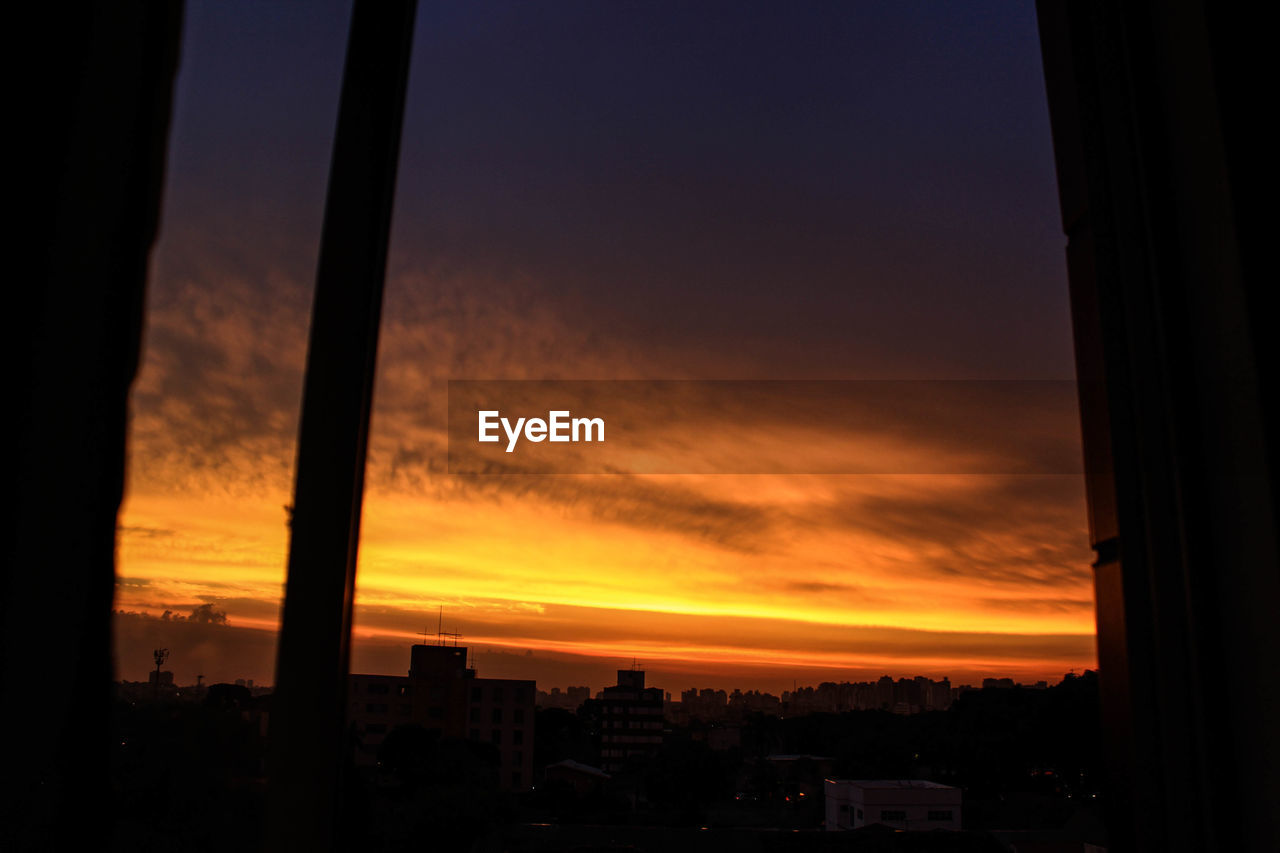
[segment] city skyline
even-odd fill
[[[790,688],[781,688],[775,693],[757,686],[738,684],[725,686],[672,681],[660,684],[647,677],[678,679],[684,676],[662,674],[633,662],[632,666],[617,669],[599,684],[541,684],[532,679],[523,679],[536,687],[538,707],[575,709],[577,703],[569,700],[601,699],[604,690],[625,673],[639,673],[646,677],[648,685],[664,692],[667,703],[686,704],[691,700],[704,705],[710,700],[723,706],[736,700],[766,698],[783,703],[801,701],[806,712],[814,711],[814,696],[820,701],[834,692],[842,694],[852,689],[917,685],[927,692],[932,686],[950,691],[948,699],[927,699],[921,702],[922,709],[945,709],[947,703],[963,692],[993,687],[1004,688],[1043,689],[1094,672],[1090,670],[1065,672],[1056,680],[1041,679],[1034,682],[1023,682],[1007,676],[989,675],[968,684],[943,676],[883,674],[866,680],[843,679],[804,683],[794,680]],[[161,686],[179,692],[206,689],[216,684],[232,684],[253,689],[258,694],[269,694],[274,688],[273,684],[250,677],[209,678],[203,673],[196,674],[195,681],[183,682],[169,666],[167,653],[163,670],[155,666],[141,679],[117,677],[117,683],[123,685],[155,684],[158,676]],[[458,649],[467,656],[466,666],[473,675],[493,673],[482,669],[471,649],[441,641],[414,645],[420,647]],[[363,673],[351,677],[385,679],[402,678],[407,670]],[[511,679],[521,674],[519,669],[505,671],[504,678]],[[849,710],[863,710],[878,706],[863,704],[849,706]]]
[[[1096,667],[1067,667],[1063,671],[1042,673],[1039,668],[1016,670],[965,669],[919,671],[871,666],[854,670],[813,665],[786,670],[776,669],[761,673],[753,667],[703,668],[690,661],[674,661],[667,665],[651,660],[599,657],[584,659],[551,656],[541,651],[469,646],[466,636],[450,630],[441,638],[424,629],[416,638],[395,638],[379,644],[362,643],[353,656],[352,670],[391,676],[402,674],[406,650],[428,638],[429,645],[460,643],[468,650],[470,665],[494,677],[533,679],[541,690],[587,686],[594,692],[613,681],[616,671],[633,668],[648,672],[652,684],[676,695],[688,689],[739,690],[781,693],[827,683],[874,681],[884,677],[946,679],[956,687],[976,686],[993,679],[1010,679],[1020,684],[1056,683],[1066,676]],[[116,634],[125,636],[127,648],[135,652],[128,662],[117,661],[117,680],[146,682],[154,671],[153,649],[166,643],[172,657],[166,665],[178,684],[194,684],[198,674],[206,683],[251,681],[267,690],[273,683],[268,651],[274,647],[274,634],[263,629],[242,629],[245,639],[208,638],[209,632],[235,631],[222,614],[204,604],[196,615],[171,614],[163,619],[116,610]]]

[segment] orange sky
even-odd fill
[[[661,687],[767,687],[889,675],[1051,679],[1095,664],[1089,552],[1074,405],[1030,412],[984,404],[983,415],[1014,425],[994,446],[974,449],[963,411],[856,426],[772,417],[705,448],[694,440],[718,429],[705,411],[650,437],[657,452],[712,460],[680,474],[448,476],[445,472],[447,381],[460,379],[1071,380],[1072,366],[1067,289],[1033,9],[899,4],[763,5],[729,25],[694,7],[475,3],[435,8],[420,15],[407,111],[379,359],[358,580],[354,666],[364,671],[403,672],[409,643],[444,611],[445,628],[462,633],[483,675],[536,677],[542,686],[609,683],[612,670],[639,660]],[[186,22],[160,239],[153,257],[142,369],[133,391],[127,494],[120,520],[116,630],[118,674],[143,679],[160,644],[179,683],[272,676],[310,299],[347,20],[343,2],[312,10],[192,4]],[[1031,454],[1037,474],[1000,474],[1006,454]],[[637,411],[662,412],[664,400],[635,400]],[[759,460],[795,460],[793,474]],[[805,473],[869,468],[877,475]]]
[[[639,658],[674,690],[695,674],[723,686],[770,686],[829,679],[923,674],[960,680],[992,675],[1055,679],[1068,669],[1094,666],[1092,606],[1080,478],[1070,475],[539,475],[452,476],[442,472],[444,385],[451,374],[563,378],[574,363],[574,375],[627,376],[627,361],[542,315],[491,304],[479,312],[453,290],[425,303],[402,283],[393,289],[380,365],[359,571],[356,663],[397,671],[395,652],[445,612],[445,628],[462,632],[483,673],[490,653],[504,676],[533,666],[532,676],[603,684],[604,672]],[[300,381],[303,321],[240,289],[241,307],[226,299],[238,289],[223,281],[217,303],[194,286],[181,291],[184,302],[153,311],[146,361],[135,393],[129,495],[121,520],[119,609],[139,614],[184,613],[205,602],[226,613],[230,625],[206,632],[198,665],[206,676],[270,679],[271,661],[219,656],[216,644],[238,630],[275,627],[287,545],[284,506],[289,502],[296,396],[280,392]],[[180,336],[196,340],[205,360],[202,388],[182,385],[180,348],[155,345]],[[526,356],[516,368],[499,366],[508,353],[467,346],[471,337],[535,353],[547,342],[544,362]],[[924,460],[954,452],[942,443],[952,426],[942,423],[936,448],[917,432],[912,454]],[[135,650],[121,674],[139,678],[147,657]],[[193,677],[176,648],[172,662],[180,681]],[[1074,443],[1074,421],[1066,420],[1059,440]],[[498,652],[534,652],[514,664]]]

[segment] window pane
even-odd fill
[[[126,681],[146,681],[156,647],[170,649],[165,666],[180,687],[243,680],[265,690],[273,683],[274,649],[286,560],[288,511],[311,299],[350,8],[349,2],[319,3],[300,16],[279,4],[191,2],[187,6],[167,165],[163,215],[150,278],[141,370],[132,394],[127,495],[121,512],[115,625],[117,675]]]

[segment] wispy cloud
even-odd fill
[[[741,671],[779,671],[821,658],[825,667],[890,666],[1040,666],[1043,673],[1091,662],[1092,626],[1081,482],[1072,476],[576,475],[529,475],[516,463],[483,476],[448,475],[445,465],[449,378],[638,378],[666,363],[678,379],[706,366],[692,355],[656,361],[625,338],[603,339],[550,310],[538,282],[437,270],[402,273],[388,294],[370,451],[358,601],[361,644],[419,632],[439,605],[495,648],[528,647],[577,658],[635,652],[670,662],[729,661]],[[270,630],[278,618],[287,543],[286,517],[305,341],[306,297],[296,282],[201,281],[197,270],[170,287],[152,313],[146,364],[134,398],[129,498],[122,521],[120,607],[154,615],[206,605],[226,613],[235,630]],[[907,413],[900,421],[862,414],[858,434],[919,464],[963,452],[956,424]],[[726,468],[824,436],[822,422],[766,408],[755,433],[719,447]],[[1026,453],[1052,459],[1074,440],[1074,414],[1067,411],[1027,425]],[[689,423],[652,438],[691,453]],[[827,444],[838,448],[851,429],[848,417],[832,419]],[[663,400],[637,399],[634,406],[660,412]],[[258,635],[238,648],[268,650]]]

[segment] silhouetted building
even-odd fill
[[[952,685],[947,677],[937,681],[930,682],[928,693],[928,709],[933,710],[945,710],[950,707],[953,697]]]
[[[548,784],[563,783],[580,796],[600,791],[611,776],[600,769],[570,759],[566,759],[547,766],[544,772],[544,779]]]
[[[728,701],[728,695],[725,690],[705,688],[701,689],[692,688],[681,692],[680,710],[682,715],[685,719],[700,719],[706,721],[711,721],[725,719]]]
[[[600,729],[599,734],[601,768],[608,773],[616,773],[633,757],[652,757],[662,749],[664,722],[663,714],[664,696],[659,688],[645,688],[645,673],[640,670],[618,670],[618,685],[604,688],[598,696]]]
[[[550,692],[539,690],[537,694],[537,706],[544,708],[558,708],[575,712],[582,704],[590,699],[590,688],[586,686],[569,686],[562,691],[560,687],[553,687]]]
[[[812,713],[841,713],[854,710],[888,710],[901,714],[910,714],[930,710],[944,710],[951,705],[953,698],[952,686],[947,678],[937,681],[924,676],[894,680],[888,675],[874,682],[825,682],[815,687],[805,687],[784,692],[780,703],[769,694],[741,694],[751,711],[773,714],[783,713],[789,716],[801,716]]]
[[[825,783],[826,829],[830,831],[856,829],[876,823],[900,830],[961,830],[961,789],[923,780],[844,780],[826,779]]]
[[[348,720],[353,726],[357,741],[355,763],[369,766],[376,762],[377,752],[387,734],[398,725],[416,724],[444,735],[495,744],[500,757],[499,780],[501,787],[520,791],[531,786],[532,778],[536,684],[534,680],[488,679],[476,677],[475,670],[468,667],[466,647],[418,644],[411,648],[411,665],[408,676],[357,674],[349,675]]]

